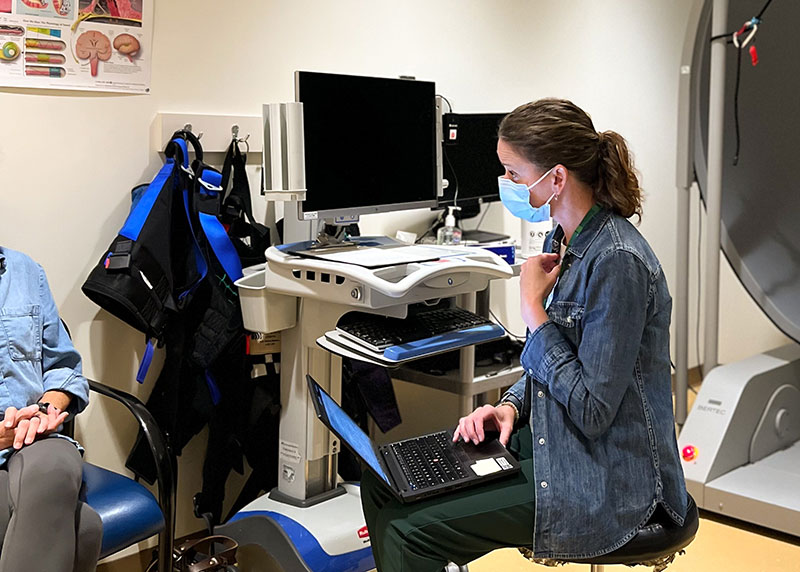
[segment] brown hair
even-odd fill
[[[498,136],[513,147],[530,162],[542,169],[548,169],[560,163],[581,181],[591,187],[596,202],[627,218],[636,215],[641,219],[643,197],[631,154],[624,138],[614,131],[596,132],[589,115],[570,101],[558,99],[543,99],[520,106],[505,117],[500,124]]]

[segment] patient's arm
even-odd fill
[[[51,390],[45,392],[39,401],[44,403],[48,403],[54,406],[60,411],[67,411],[73,397],[68,393],[61,391]]]

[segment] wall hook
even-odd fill
[[[191,123],[187,123],[183,125],[183,130],[188,132],[193,133],[193,127]],[[203,132],[200,132],[196,134],[197,139],[199,140],[203,137]]]

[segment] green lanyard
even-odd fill
[[[600,211],[600,205],[595,204],[587,213],[575,230],[572,237],[573,241],[580,233],[594,216]],[[548,308],[552,299],[556,285],[550,293],[547,298],[543,301],[543,305],[546,310]],[[565,267],[562,263],[559,273],[559,280],[565,269]],[[568,248],[569,244],[565,243],[565,247]]]
[[[595,203],[591,209],[590,209],[576,228],[573,234],[571,242],[574,242],[574,240],[582,231],[589,222],[595,215],[596,213],[600,211],[600,206]],[[563,273],[566,267],[562,264],[559,273],[559,279]],[[569,244],[565,242],[565,255],[569,245]]]
[[[595,203],[591,209],[590,209],[576,228],[574,232],[572,238],[572,242],[578,236],[589,222],[595,215],[596,213],[600,211],[600,206]],[[564,243],[568,248],[569,244]]]

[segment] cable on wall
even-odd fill
[[[733,161],[734,166],[738,165],[741,144],[739,114],[739,90],[741,74],[741,68],[742,50],[752,42],[762,22],[762,17],[773,0],[768,0],[757,15],[745,22],[740,29],[734,32],[711,36],[710,42],[725,39],[727,44],[732,44],[737,50],[736,77],[734,91],[734,109],[735,139],[736,143]],[[753,43],[749,49],[752,67],[758,65],[758,55],[756,47]]]

